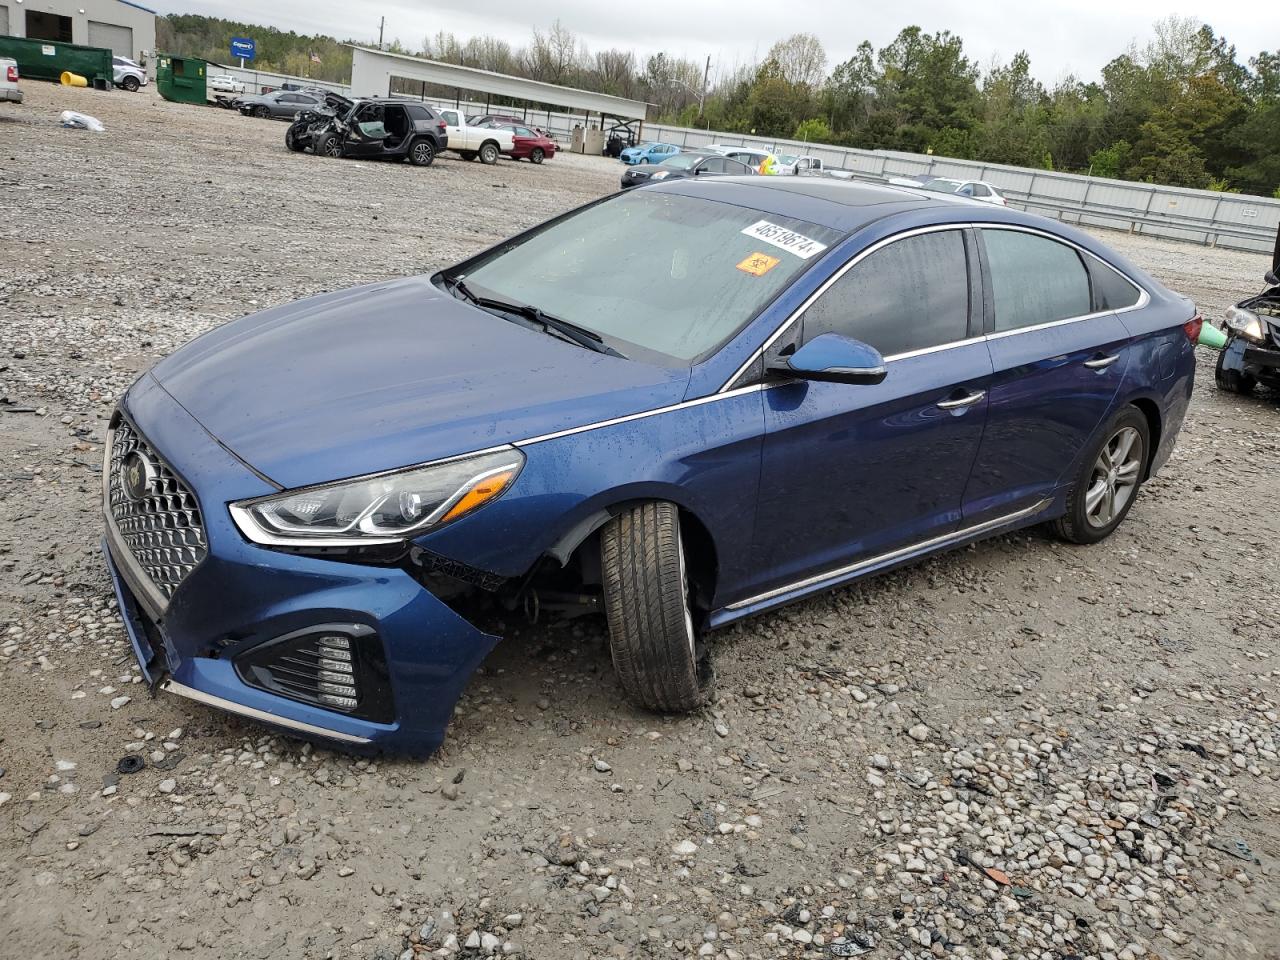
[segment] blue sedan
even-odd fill
[[[620,160],[626,165],[649,164],[657,164],[676,155],[681,152],[679,147],[673,144],[654,142],[647,142],[636,146],[625,148],[620,155]]]
[[[1191,394],[1199,319],[1194,306],[1091,237],[1053,220],[933,194],[815,179],[742,177],[666,182],[585,205],[441,272],[330,293],[231,322],[176,351],[133,384],[112,419],[104,473],[105,551],[125,623],[146,678],[162,689],[314,739],[423,753],[441,744],[457,696],[496,641],[484,606],[597,609],[606,616],[619,687],[638,706],[669,713],[703,705],[712,675],[708,638],[719,627],[919,558],[1033,524],[1048,523],[1066,541],[1090,545],[1111,535],[1173,449]]]

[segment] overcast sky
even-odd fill
[[[420,48],[424,37],[443,29],[461,37],[488,33],[516,45],[526,43],[534,26],[545,27],[558,18],[593,50],[612,46],[634,49],[641,59],[657,51],[698,60],[711,55],[713,72],[760,59],[774,42],[796,32],[815,32],[826,48],[830,67],[848,58],[862,39],[883,47],[905,26],[916,24],[929,32],[947,29],[963,37],[967,54],[985,68],[993,56],[1005,61],[1022,48],[1029,52],[1033,73],[1048,86],[1072,71],[1086,80],[1097,79],[1101,67],[1134,40],[1144,43],[1155,19],[1175,14],[1205,20],[1237,46],[1243,60],[1259,52],[1261,42],[1277,45],[1277,12],[1270,0],[1222,0],[1192,4],[1179,0],[986,0],[962,4],[951,0],[916,0],[898,5],[866,0],[666,0],[650,3],[639,0],[482,0],[433,0],[428,4],[403,0],[275,0],[267,5],[255,0],[170,0],[159,5],[164,12],[196,13],[258,23],[303,33],[376,41],[380,17],[386,16],[386,40],[397,38],[412,50]]]

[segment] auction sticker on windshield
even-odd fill
[[[826,249],[826,245],[818,241],[766,220],[761,220],[741,231],[745,235],[758,239],[787,251],[803,259],[808,259]]]

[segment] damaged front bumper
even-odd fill
[[[441,744],[455,705],[470,676],[499,639],[476,628],[428,590],[408,570],[283,553],[246,542],[232,522],[225,503],[273,489],[212,440],[194,419],[148,377],[132,388],[122,408],[123,423],[166,483],[185,485],[199,502],[199,510],[164,518],[152,531],[139,508],[121,503],[122,487],[111,493],[123,470],[108,451],[104,483],[105,534],[102,547],[126,629],[147,682],[152,686],[303,736],[345,745],[426,755]],[[165,563],[184,564],[172,525],[191,521],[201,524],[207,552],[178,578]]]

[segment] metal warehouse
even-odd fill
[[[66,43],[72,43],[111,49],[114,55],[127,57],[144,64],[152,55],[156,45],[155,11],[128,0],[0,0],[0,34]]]

